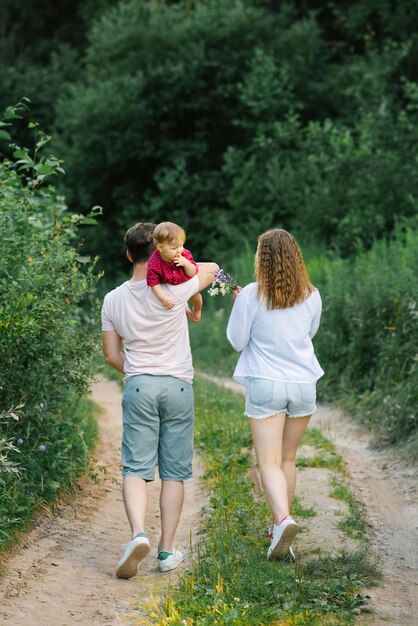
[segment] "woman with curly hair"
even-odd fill
[[[281,229],[273,229],[259,236],[255,262],[256,282],[249,284],[238,293],[228,323],[227,336],[234,349],[242,353],[238,361],[233,378],[246,387],[245,415],[248,416],[263,488],[273,514],[273,526],[270,532],[271,543],[267,555],[268,560],[278,559],[289,553],[294,558],[291,544],[298,530],[298,526],[289,513],[295,490],[296,478],[295,460],[297,448],[311,416],[316,409],[316,382],[324,373],[315,356],[312,339],[318,329],[321,315],[321,299],[318,291],[310,282],[299,246],[291,234]]]

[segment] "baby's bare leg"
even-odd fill
[[[199,322],[201,318],[202,307],[203,305],[203,301],[202,297],[200,293],[198,293],[193,296],[190,299],[193,309],[192,316],[191,318],[192,322]]]

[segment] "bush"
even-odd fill
[[[336,394],[341,398],[349,399],[350,410],[372,427],[382,440],[396,444],[414,436],[418,429],[418,388],[416,384],[418,369],[418,282],[416,272],[418,264],[418,231],[411,229],[402,230],[399,226],[391,243],[376,241],[371,250],[350,261],[321,259],[311,270],[312,277],[321,290],[323,302],[323,317],[316,344],[319,359],[326,372],[321,388],[333,400]]]
[[[27,519],[30,506],[23,505],[26,489],[30,489],[32,502],[50,497],[72,477],[88,459],[87,450],[91,443],[93,428],[79,408],[79,397],[87,392],[92,376],[91,360],[97,347],[94,294],[98,277],[89,258],[81,256],[77,226],[95,219],[68,214],[62,198],[46,182],[49,177],[63,172],[60,163],[54,156],[40,157],[40,151],[50,139],[34,124],[29,125],[35,135],[35,151],[13,145],[14,160],[4,159],[0,164],[0,229],[2,233],[0,280],[0,414],[2,418],[2,455],[0,479],[3,483],[0,513],[7,512],[7,519],[13,518],[12,511],[17,510],[13,527]],[[10,121],[19,117],[24,103],[7,109],[4,121],[0,123],[1,138],[7,140]]]
[[[230,3],[211,1],[190,3],[190,7],[181,4],[125,2],[107,12],[93,26],[86,55],[85,71],[58,103],[57,141],[67,166],[66,197],[71,207],[98,201],[105,207],[104,229],[95,232],[92,246],[104,251],[103,263],[108,263],[110,275],[115,269],[115,261],[123,252],[116,242],[121,241],[127,225],[139,220],[158,222],[168,218],[183,225],[188,233],[191,248],[202,258],[215,254],[228,258],[239,249],[254,222],[271,225],[272,205],[260,200],[250,210],[228,201],[230,180],[222,165],[230,147],[245,151],[259,129],[282,120],[289,111],[302,110],[305,117],[311,118],[319,106],[322,118],[329,95],[327,53],[318,25],[313,18],[299,20],[287,5],[276,16],[238,0]],[[256,190],[261,187],[265,172],[260,168],[249,184]],[[241,181],[239,162],[235,171],[238,187]]]
[[[305,125],[297,114],[289,114],[283,119],[259,126],[251,142],[244,148],[230,147],[226,153],[223,170],[228,182],[228,199],[231,217],[239,215],[240,235],[250,239],[257,233],[279,224],[298,234],[301,238],[321,245],[344,257],[352,256],[360,250],[370,248],[376,238],[382,238],[392,233],[397,217],[413,218],[417,211],[418,183],[414,171],[418,139],[417,126],[418,90],[416,85],[405,84],[405,96],[408,100],[408,107],[400,112],[394,113],[390,106],[381,102],[358,114],[358,118],[348,125],[338,120],[312,121]],[[243,93],[243,103],[248,105],[248,94]],[[236,236],[232,223],[227,232]],[[262,92],[261,83],[257,91]]]
[[[240,252],[243,242],[263,230],[279,225],[348,257],[392,232],[396,215],[410,217],[417,211],[418,184],[414,169],[418,142],[417,123],[418,92],[415,77],[401,71],[411,54],[412,41],[392,39],[385,9],[376,9],[379,37],[359,27],[360,17],[346,5],[339,10],[332,2],[325,8],[309,11],[310,3],[280,3],[271,11],[261,2],[238,0],[228,3],[211,0],[193,3],[140,3],[131,0],[113,7],[92,25],[83,69],[69,90],[60,91],[56,137],[67,166],[66,197],[72,209],[98,201],[105,207],[105,219],[100,230],[91,231],[90,248],[99,250],[111,279],[122,264],[122,238],[127,226],[139,220],[158,222],[167,219],[183,224],[188,234],[191,249],[201,258],[213,257],[222,264]],[[369,15],[369,8],[357,2],[360,14]],[[407,10],[396,13],[403,24]]]

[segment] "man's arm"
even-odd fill
[[[106,362],[114,368],[124,374],[124,369],[125,355],[121,351],[122,343],[122,339],[115,330],[102,331],[102,340],[103,354]]]

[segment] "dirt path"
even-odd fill
[[[88,478],[82,486],[82,491],[71,501],[62,505],[58,515],[48,514],[23,540],[20,548],[2,564],[0,584],[0,624],[11,626],[69,626],[75,624],[109,626],[122,623],[129,624],[152,623],[146,617],[146,603],[169,582],[175,581],[176,571],[163,575],[157,571],[155,555],[159,527],[158,510],[159,480],[150,485],[147,527],[152,548],[150,554],[142,563],[138,576],[129,580],[119,580],[114,576],[115,565],[121,553],[121,546],[130,537],[122,500],[120,485],[120,452],[121,425],[120,388],[115,382],[104,381],[94,384],[92,398],[103,408],[99,420],[101,436],[96,454],[98,465],[106,467],[106,475],[99,471],[99,484]],[[206,501],[200,478],[202,470],[197,457],[194,480],[186,483],[186,504],[176,538],[176,547],[187,550],[190,544],[190,530],[197,527],[201,508]],[[139,599],[139,605],[132,602]]]
[[[354,488],[360,501],[364,502],[366,518],[370,528],[370,537],[373,550],[377,557],[384,577],[379,587],[367,590],[375,614],[364,620],[369,626],[384,624],[394,626],[418,626],[418,466],[408,466],[388,450],[378,450],[371,448],[371,436],[359,428],[340,411],[323,405],[312,421],[312,425],[320,428],[336,445],[337,450],[347,462]]]
[[[359,500],[365,504],[365,515],[370,528],[371,545],[383,573],[383,579],[379,587],[366,590],[371,599],[370,603],[373,613],[359,620],[368,626],[418,626],[418,465],[408,466],[388,450],[376,450],[371,447],[372,440],[370,434],[363,430],[339,410],[322,405],[312,419],[310,425],[319,428],[336,446],[336,451],[341,454],[347,463],[352,486]],[[330,513],[337,513],[335,500],[328,497],[327,471],[303,468],[299,473],[297,492],[308,506],[313,506],[320,514],[308,521],[309,531],[302,539],[302,543],[313,546],[316,540],[322,547],[341,547],[341,538],[336,531]],[[243,387],[231,380],[227,381],[214,377],[207,377],[232,390],[242,394]]]
[[[176,580],[176,571],[164,576],[157,572],[153,551],[141,566],[138,576],[128,581],[115,579],[114,573],[115,563],[128,536],[128,528],[120,492],[119,450],[121,431],[120,418],[120,391],[117,383],[104,381],[94,385],[93,398],[103,409],[99,419],[101,434],[100,443],[96,453],[97,465],[106,467],[106,475],[99,471],[99,483],[89,479],[84,482],[81,492],[72,500],[61,505],[58,516],[46,511],[45,517],[22,541],[20,548],[1,565],[0,594],[0,624],[11,626],[69,626],[75,624],[109,626],[122,623],[139,625],[153,623],[147,616],[147,606],[153,594],[164,593],[164,586]],[[312,421],[312,425],[320,428],[334,443],[347,462],[353,486],[360,500],[365,503],[373,551],[377,554],[385,576],[379,588],[368,590],[374,613],[359,620],[369,626],[418,626],[418,467],[407,467],[387,451],[379,452],[370,448],[370,437],[336,410],[322,406]],[[321,468],[307,468],[300,471],[297,493],[302,496],[304,505],[314,507],[318,514],[307,521],[298,541],[299,548],[320,546],[327,549],[352,546],[350,540],[344,538],[336,527],[340,515],[345,513],[344,505],[329,496],[329,471]],[[195,479],[186,484],[186,503],[178,533],[177,547],[187,548],[190,543],[190,529],[196,529],[201,508],[206,501],[201,481],[202,468],[196,458]],[[159,524],[157,512],[159,484],[157,480],[150,488],[149,516],[147,522],[151,543],[156,546]],[[216,382],[242,393],[242,387],[230,381],[214,378]]]

